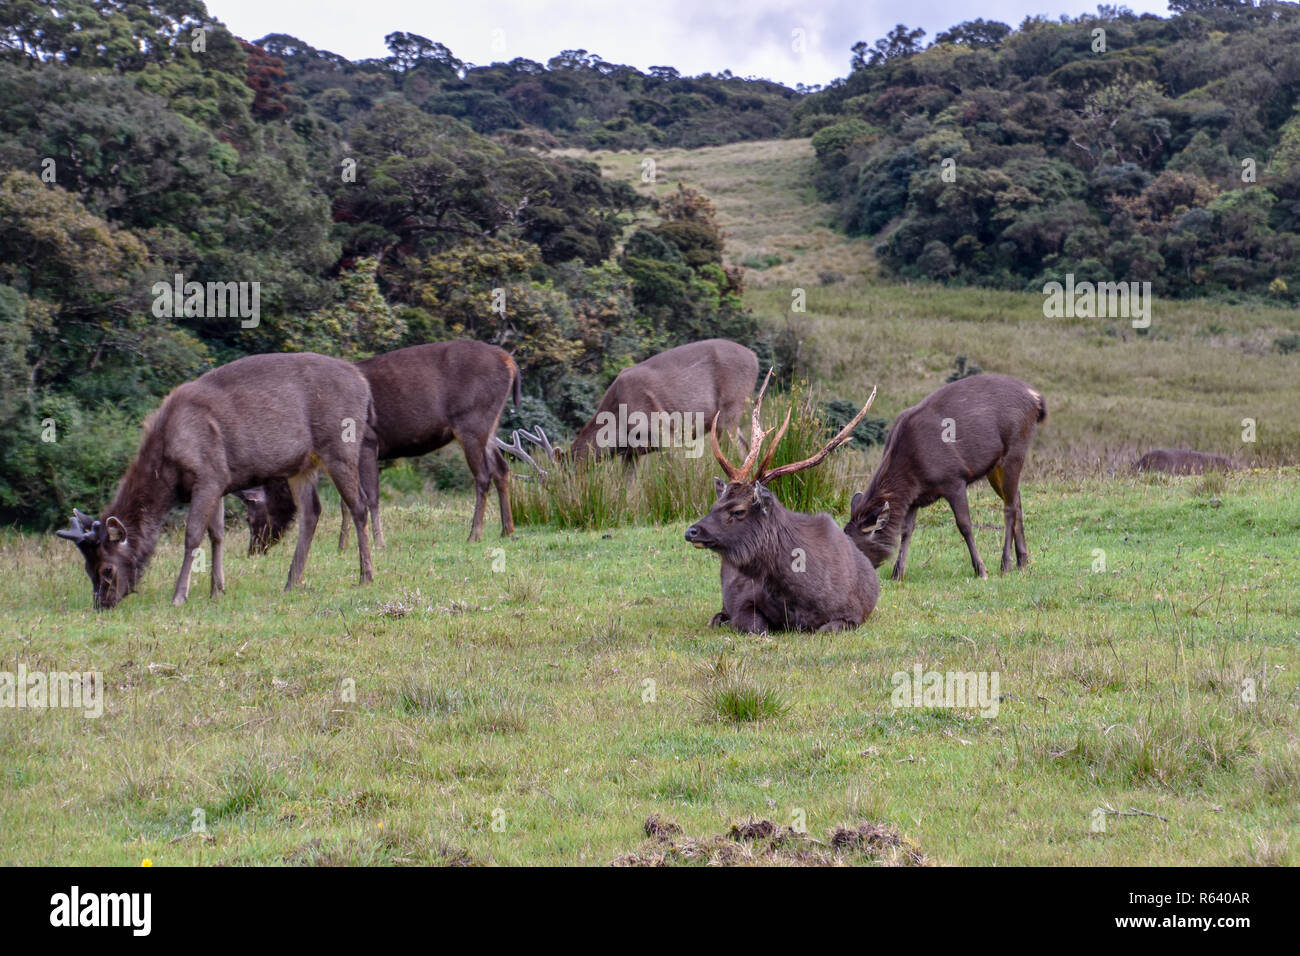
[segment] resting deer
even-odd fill
[[[857,628],[877,605],[879,585],[874,568],[841,531],[828,513],[810,515],[787,510],[768,487],[775,479],[816,466],[851,435],[874,401],[875,390],[861,411],[815,455],[803,460],[768,469],[774,454],[790,422],[790,412],[760,461],[763,443],[772,433],[762,429],[760,418],[762,399],[772,372],[768,373],[753,409],[748,453],[741,466],[733,466],[721,452],[717,437],[717,415],[710,432],[712,452],[729,480],[714,479],[718,498],[708,514],[686,530],[685,539],[697,547],[715,550],[722,558],[723,611],[710,622],[749,632],[781,630],[826,631]]]

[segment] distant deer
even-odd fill
[[[1134,463],[1134,470],[1140,472],[1161,472],[1176,475],[1201,474],[1208,471],[1230,471],[1239,469],[1238,464],[1232,460],[1222,456],[1185,449],[1156,449],[1145,454]]]
[[[361,478],[373,523],[376,547],[384,545],[379,509],[379,460],[420,456],[458,440],[475,483],[476,499],[469,541],[481,539],[487,490],[495,483],[498,492],[503,537],[514,533],[509,497],[509,468],[494,440],[505,401],[512,395],[516,404],[521,400],[520,370],[508,353],[497,347],[470,339],[411,346],[364,360],[355,365],[370,384],[376,407],[375,446],[366,448],[361,459]],[[285,505],[294,503],[283,487],[268,486],[239,494],[247,507],[250,530],[250,554],[273,546],[293,519],[294,511]],[[346,519],[340,533],[340,550],[347,545]],[[319,500],[313,492],[314,509],[319,512]]]
[[[843,530],[877,568],[898,548],[892,579],[902,580],[918,510],[942,498],[949,502],[958,528],[966,542],[975,573],[983,579],[988,573],[977,552],[967,499],[967,485],[985,477],[1004,503],[1005,528],[1001,572],[1010,571],[1013,541],[1017,568],[1028,564],[1019,484],[1028,449],[1038,424],[1048,417],[1043,395],[1023,382],[1005,375],[979,374],[942,386],[917,405],[902,412],[889,433],[881,462],[865,491],[853,495],[850,520]]]
[[[738,426],[758,378],[758,358],[752,350],[725,339],[708,339],[668,349],[621,371],[603,395],[592,418],[581,429],[567,452],[574,462],[581,462],[589,455],[618,454],[628,461],[682,437],[694,424],[700,426],[693,434],[702,443],[703,423],[717,419],[728,433]],[[636,427],[639,421],[647,422],[644,433]]]
[[[315,473],[322,465],[334,482],[358,532],[361,581],[371,581],[373,572],[365,525],[365,503],[358,476],[360,450],[374,424],[373,401],[365,378],[349,363],[311,353],[253,355],[222,366],[174,389],[144,425],[144,438],[111,503],[98,520],[74,509],[71,527],[56,534],[74,542],[82,552],[97,608],[113,608],[135,588],[153,553],[167,512],[178,502],[190,502],[185,533],[185,554],[172,599],[178,606],[188,598],[192,565],[206,531],[212,542],[211,595],[225,590],[223,563],[224,515],[222,495],[275,479],[284,479],[302,507],[314,496]],[[285,589],[300,583],[315,529],[315,515],[306,511]]]
[[[879,583],[873,565],[851,544],[828,513],[810,515],[787,510],[767,486],[777,478],[816,466],[851,435],[874,401],[875,390],[861,411],[813,457],[767,469],[790,421],[790,412],[759,463],[763,443],[771,433],[762,431],[760,416],[762,399],[771,375],[770,371],[753,409],[747,456],[739,468],[730,464],[718,446],[716,414],[711,432],[712,452],[729,480],[714,479],[718,498],[708,514],[686,530],[685,539],[696,547],[712,549],[720,554],[723,609],[710,623],[748,632],[785,630],[826,631],[857,628],[873,610],[879,597]]]

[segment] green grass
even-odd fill
[[[231,531],[227,595],[210,602],[201,579],[185,608],[168,605],[181,543],[170,533],[137,593],[115,611],[96,615],[76,551],[53,537],[0,536],[0,669],[101,670],[108,688],[104,716],[96,721],[66,711],[0,710],[0,829],[7,834],[0,863],[198,864],[203,863],[609,863],[627,854],[658,855],[642,826],[655,813],[702,842],[752,818],[787,827],[800,817],[818,840],[838,827],[891,827],[934,864],[1297,863],[1300,783],[1295,772],[1300,685],[1300,472],[1290,469],[1225,476],[1209,491],[1199,478],[1031,481],[1024,491],[1032,565],[1025,572],[976,580],[949,515],[940,505],[921,512],[906,583],[885,582],[879,608],[858,631],[825,635],[742,635],[705,626],[720,605],[717,559],[682,541],[683,523],[576,531],[522,528],[514,540],[464,543],[470,501],[460,495],[389,505],[373,585],[355,585],[355,553],[335,553],[332,520],[323,521],[302,591],[281,593],[290,550],[246,559],[244,531]],[[919,663],[928,670],[998,671],[1004,699],[992,720],[961,709],[891,707],[891,675]],[[971,498],[985,560],[1000,547],[1001,509],[986,487]],[[797,862],[774,852],[743,854],[724,839],[703,855],[673,849],[668,861]],[[1098,806],[1158,814],[1105,816],[1105,833],[1090,828]],[[1095,548],[1106,551],[1106,571],[1094,574]],[[1241,700],[1245,679],[1256,682],[1253,703]],[[200,809],[207,833],[191,832]]]
[[[620,459],[589,457],[579,464],[551,466],[546,481],[522,483],[512,493],[512,510],[517,524],[586,530],[628,524],[691,521],[708,512],[717,496],[713,478],[721,475],[707,433],[683,447],[670,448],[639,457],[634,471]],[[801,382],[784,394],[767,394],[762,411],[762,427],[771,434],[763,448],[765,456],[788,410],[792,420],[772,457],[770,468],[815,456],[838,429],[830,425],[814,391]],[[857,480],[879,459],[880,448],[865,456],[845,449],[816,468],[777,479],[772,485],[788,508],[804,511],[847,509]],[[720,435],[720,446],[735,466],[742,463],[746,454],[728,436]],[[751,423],[748,414],[741,425],[748,440]]]

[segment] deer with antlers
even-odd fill
[[[849,540],[827,512],[811,515],[787,510],[768,486],[777,479],[818,465],[850,436],[871,406],[876,394],[874,388],[864,408],[816,454],[804,460],[768,468],[790,421],[789,411],[764,455],[762,445],[773,431],[763,431],[760,419],[763,396],[771,376],[770,370],[753,408],[748,455],[739,467],[731,465],[718,446],[716,415],[711,430],[712,452],[729,480],[714,479],[718,497],[709,513],[686,530],[685,538],[691,544],[720,554],[723,609],[710,623],[748,632],[787,630],[830,631],[856,628],[872,613],[879,596],[879,583],[873,566]]]

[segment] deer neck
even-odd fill
[[[152,430],[147,435],[136,458],[129,467],[121,482],[112,502],[100,519],[106,521],[109,516],[115,516],[126,529],[133,568],[137,578],[147,565],[156,547],[159,536],[168,513],[178,500],[176,468],[162,455],[162,439],[158,430]]]

